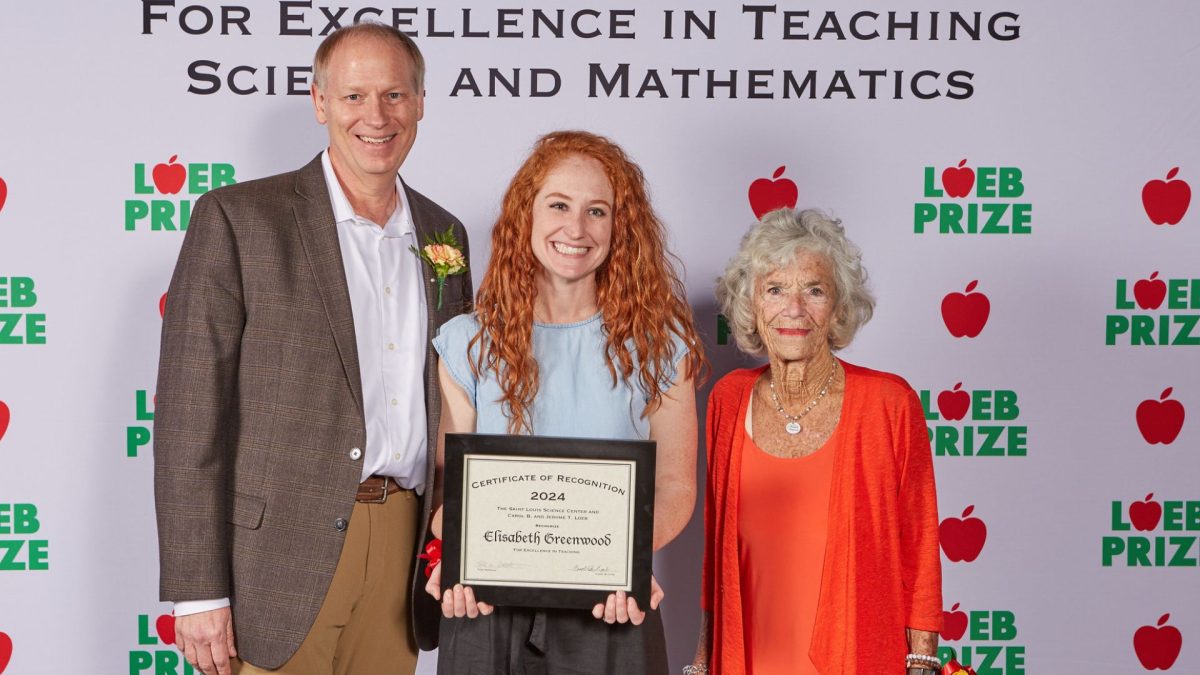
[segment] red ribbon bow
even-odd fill
[[[424,550],[425,552],[416,557],[427,560],[424,573],[427,578],[431,576],[434,569],[441,561],[442,555],[442,539],[433,539],[427,545]]]
[[[942,668],[942,675],[976,675],[976,671],[972,667],[962,666],[955,658],[951,658]]]

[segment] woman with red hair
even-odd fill
[[[492,233],[492,260],[478,290],[474,312],[446,322],[434,342],[439,354],[439,379],[443,394],[440,431],[653,440],[657,443],[653,545],[656,551],[674,539],[687,523],[694,508],[697,434],[694,377],[707,366],[683,288],[665,248],[665,231],[649,203],[642,172],[615,143],[587,132],[562,131],[543,136],[511,182]],[[665,639],[657,607],[664,593],[654,581],[649,609],[619,591],[587,611],[498,607],[476,602],[470,587],[440,588],[440,566],[426,588],[443,603],[438,673],[666,673]],[[442,451],[439,446],[438,486],[440,492]],[[433,528],[440,532],[440,511]]]

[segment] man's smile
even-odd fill
[[[374,145],[381,145],[386,143],[395,138],[396,134],[392,134],[386,136],[376,137],[361,135],[356,136],[358,139],[366,143]]]

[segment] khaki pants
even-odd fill
[[[402,490],[390,495],[384,504],[355,503],[347,532],[345,544],[329,589],[312,628],[291,659],[278,670],[267,671],[235,659],[233,675],[411,675],[416,668],[417,650],[409,631],[409,577],[414,556],[419,499],[412,490]]]

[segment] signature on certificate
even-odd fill
[[[602,574],[612,574],[614,570],[610,567],[605,565],[593,564],[579,564],[572,566],[571,571],[580,572],[588,572]]]

